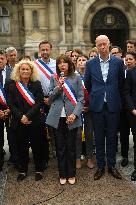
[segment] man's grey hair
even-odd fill
[[[6,50],[6,54],[12,52],[12,51],[16,51],[17,52],[16,48],[12,47],[8,47]]]

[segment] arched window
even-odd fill
[[[0,33],[8,33],[10,28],[9,25],[9,11],[6,7],[0,6]]]
[[[38,18],[38,14],[36,10],[34,10],[32,11],[33,19],[33,26],[34,28],[38,28],[39,27]]]

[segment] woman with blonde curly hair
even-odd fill
[[[45,151],[46,149],[46,139],[44,131],[44,127],[41,120],[41,114],[40,110],[43,103],[44,96],[40,82],[37,80],[39,79],[37,71],[33,62],[24,60],[17,63],[11,75],[11,78],[14,82],[10,84],[9,91],[9,106],[11,111],[12,117],[11,125],[14,130],[17,141],[19,157],[19,174],[16,181],[21,181],[26,178],[28,169],[29,155],[29,141],[31,146],[33,154],[34,161],[35,167],[35,181],[43,179],[42,173],[44,170]],[[48,153],[46,153],[46,156],[48,160]]]

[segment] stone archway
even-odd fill
[[[129,27],[127,19],[123,13],[119,10],[115,8],[110,7],[106,7],[98,11],[93,18],[91,22],[91,35],[92,43],[95,43],[95,39],[98,35],[103,34],[107,35],[108,36],[110,40],[112,45],[116,45],[121,47],[124,51],[126,47],[126,40],[128,39],[129,35]]]

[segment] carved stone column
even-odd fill
[[[58,42],[59,36],[58,37],[59,28],[58,30],[59,26],[58,11],[58,4],[56,0],[50,0],[49,3],[48,10],[49,14],[48,12],[49,26],[49,40],[53,42],[57,42],[56,41]]]
[[[45,15],[46,11],[44,7],[43,9],[39,9],[39,28],[42,29],[46,29],[47,27],[45,19],[47,17]]]
[[[63,44],[65,43],[65,25],[64,10],[64,0],[59,0],[59,15],[60,29],[60,43]]]
[[[25,30],[28,31],[32,30],[33,26],[32,16],[32,12],[31,9],[28,8],[28,9],[24,7],[24,20],[25,26]]]

